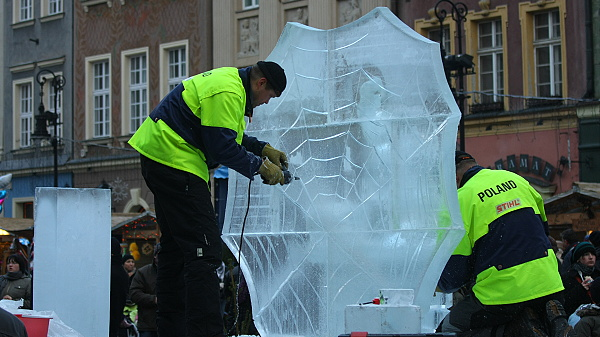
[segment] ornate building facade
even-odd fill
[[[422,35],[440,42],[447,56],[470,55],[472,63],[462,76],[463,84],[460,90],[456,71],[448,68],[449,86],[459,95],[464,94],[464,147],[485,166],[513,170],[526,177],[546,197],[569,191],[576,181],[600,182],[600,108],[596,99],[600,94],[599,0],[542,0],[534,1],[486,0],[465,0],[465,19],[460,26],[452,19],[448,1],[346,0],[197,0],[193,1],[89,0],[66,2],[59,0],[11,1],[1,17],[4,49],[0,62],[4,62],[2,137],[0,174],[13,173],[14,181],[2,216],[11,217],[32,217],[35,186],[52,186],[52,148],[48,142],[35,143],[31,139],[37,107],[41,101],[48,109],[56,95],[48,85],[42,89],[36,82],[35,75],[42,67],[64,76],[66,83],[59,99],[60,129],[58,151],[58,187],[111,187],[113,213],[153,210],[153,199],[139,172],[139,157],[126,143],[139,124],[170,89],[185,77],[216,67],[226,66],[245,67],[268,57],[287,22],[295,22],[319,29],[332,29],[354,21],[378,6],[389,7],[402,21]],[[436,5],[448,14],[441,23],[435,11]]]

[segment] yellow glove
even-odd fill
[[[270,144],[266,144],[263,149],[262,152],[262,156],[264,157],[266,156],[273,163],[277,165],[280,169],[285,170],[288,168],[288,161],[287,157],[285,153],[272,147]]]
[[[284,182],[284,176],[282,170],[276,165],[269,160],[269,158],[265,157],[262,164],[259,169],[258,172],[263,180],[263,183],[271,185],[274,185],[278,183],[283,186]]]

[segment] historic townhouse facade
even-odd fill
[[[600,1],[541,0],[537,1],[468,1],[462,1],[468,9],[460,26],[451,17],[450,8],[441,2],[439,7],[449,10],[441,28],[435,9],[436,1],[413,2],[404,4],[401,17],[407,22],[413,22],[415,31],[438,41],[441,34],[446,37],[442,44],[448,55],[468,54],[472,56],[473,74],[464,75],[462,86],[458,77],[450,76],[451,87],[459,94],[462,87],[465,95],[463,136],[465,149],[474,155],[483,166],[512,170],[523,176],[546,198],[548,215],[552,235],[557,239],[562,230],[569,228],[582,232],[599,229],[600,195],[593,183],[600,182],[598,163],[600,159],[600,106],[597,100],[599,96],[600,75],[598,71],[600,27],[597,21]],[[449,75],[459,75],[455,70]],[[463,44],[457,44],[460,36]]]
[[[308,0],[289,0],[285,1],[269,0],[235,0],[224,1],[213,0],[213,9],[215,14],[214,27],[214,41],[221,41],[213,46],[215,67],[224,66],[232,66],[241,67],[250,65],[260,60],[267,58],[275,46],[284,27],[287,22],[295,22],[321,29],[332,29],[354,21],[376,7],[383,6],[388,6],[397,1],[381,0],[344,0],[330,1]]]
[[[111,188],[113,213],[153,210],[153,199],[140,176],[138,155],[127,146],[127,141],[148,113],[170,89],[185,77],[216,67],[226,66],[245,67],[268,57],[287,22],[297,22],[321,29],[335,28],[357,19],[377,6],[386,6],[404,22],[422,35],[440,42],[446,52],[450,87],[458,93],[464,93],[464,145],[457,136],[457,143],[476,156],[484,166],[514,170],[526,177],[547,197],[570,190],[576,181],[600,182],[600,107],[593,99],[599,97],[600,30],[598,24],[599,1],[540,0],[536,1],[464,0],[466,14],[459,30],[446,1],[339,0],[333,1],[305,0],[197,0],[193,1],[89,0],[66,2],[59,0],[11,1],[2,18],[4,52],[0,61],[4,63],[2,136],[0,174],[12,172],[15,176],[3,217],[30,217],[35,186],[52,186],[53,149],[49,140],[32,138],[41,88],[34,76],[43,68],[65,77],[66,84],[59,94],[58,186]],[[53,90],[46,82],[42,99],[46,110],[53,112]],[[466,59],[468,67],[464,68],[463,83],[459,83],[454,61]],[[448,11],[441,30],[435,9]],[[462,53],[473,58],[455,58]]]
[[[264,0],[221,1],[215,0],[212,5],[215,12],[214,41],[226,41],[214,46],[214,66],[234,65],[238,67],[246,66],[268,56],[286,22],[294,21],[320,29],[331,29],[355,20],[377,6],[387,6],[405,23],[424,36],[441,43],[445,54],[445,63],[450,86],[455,92],[464,116],[456,144],[476,156],[481,164],[487,167],[512,170],[524,176],[546,198],[570,192],[577,182],[600,182],[600,174],[597,168],[600,157],[600,105],[594,100],[599,96],[600,74],[597,70],[600,57],[600,29],[597,22],[600,2],[595,0],[576,1],[556,0],[523,1],[497,0],[465,0],[452,2],[444,0],[406,1],[342,0],[325,2],[306,0],[286,1]],[[458,26],[452,15],[452,3],[463,9],[464,20]],[[556,221],[554,235],[572,223]],[[457,72],[457,61],[462,70]]]
[[[594,156],[598,162],[598,139],[592,139],[598,128],[598,106],[590,100],[595,97],[592,74],[593,54],[588,52],[590,38],[595,30],[590,25],[595,1],[544,0],[540,1],[460,1],[466,5],[460,32],[462,42],[459,48],[457,26],[452,17],[452,9],[448,1],[400,1],[344,0],[327,2],[306,0],[288,1],[260,0],[213,1],[215,16],[220,18],[214,21],[215,41],[225,41],[214,46],[215,66],[234,65],[239,67],[248,65],[268,56],[286,22],[292,21],[322,29],[331,29],[355,20],[377,6],[387,6],[404,22],[421,34],[433,40],[440,41],[440,20],[436,14],[436,3],[439,13],[445,10],[447,15],[443,22],[444,40],[442,44],[447,55],[467,54],[473,57],[472,74],[463,75],[465,149],[476,155],[484,166],[514,170],[524,175],[546,196],[570,190],[574,181],[600,181],[600,177],[593,166]],[[458,91],[457,78],[450,75],[450,85]],[[585,155],[580,158],[580,147]]]
[[[73,169],[75,187],[106,187],[111,189],[113,212],[123,213],[153,210],[153,199],[141,176],[139,165],[139,154],[126,144],[130,137],[166,93],[188,76],[210,69],[212,65],[212,4],[207,1],[145,1],[141,0],[109,1],[76,1],[76,18],[77,34],[74,53],[75,65],[74,87],[78,88],[75,94],[74,109],[74,152],[69,164]]]
[[[449,55],[468,54],[473,57],[474,74],[464,75],[464,90],[467,96],[465,107],[465,149],[477,157],[484,166],[513,170],[524,176],[546,197],[570,190],[575,181],[600,182],[600,177],[593,166],[594,156],[597,160],[598,137],[595,141],[589,139],[591,129],[598,128],[598,105],[591,100],[598,95],[594,91],[593,67],[594,57],[589,51],[593,30],[591,26],[592,1],[545,0],[541,1],[464,1],[468,9],[462,27],[462,50],[457,43],[457,25],[450,15],[443,21],[445,49]],[[440,38],[440,21],[435,14],[435,1],[406,3],[402,17],[408,22],[413,22],[416,31],[431,38]],[[588,128],[580,126],[592,120],[586,118],[596,118]],[[451,85],[457,90],[457,78],[452,78]],[[440,4],[440,8],[450,9]]]
[[[2,129],[0,165],[0,175],[12,172],[13,178],[8,197],[4,205],[3,217],[33,217],[34,188],[40,186],[52,186],[56,185],[61,187],[73,185],[71,173],[64,166],[72,155],[73,131],[71,122],[73,118],[73,33],[74,16],[72,2],[60,0],[7,0],[3,8],[2,17],[3,66],[2,71]],[[40,129],[36,129],[36,118],[40,113],[41,103],[45,115],[54,116],[56,123],[52,124],[45,120],[38,121]],[[53,168],[55,162],[60,169],[55,173]],[[51,143],[56,140],[56,149]],[[34,137],[36,132],[42,136]]]
[[[3,127],[0,163],[0,175],[12,173],[13,178],[1,217],[32,218],[35,187],[55,186],[53,181],[56,175],[58,187],[95,188],[111,188],[113,213],[136,212],[153,209],[152,200],[139,171],[139,156],[126,143],[141,121],[169,90],[187,76],[210,69],[212,65],[212,3],[208,1],[123,1],[88,0],[76,1],[49,0],[9,0],[2,14],[3,68]],[[40,103],[44,103],[44,110],[57,115],[56,136],[54,124],[45,120],[48,137],[36,136],[35,124]],[[51,81],[58,76],[65,85],[56,93]],[[54,138],[58,143],[54,152],[52,145]],[[57,153],[55,172],[53,152]]]

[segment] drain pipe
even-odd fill
[[[585,0],[585,21],[586,43],[586,66],[587,70],[586,81],[587,89],[584,98],[591,98],[595,97],[595,75],[594,52],[594,40],[592,14],[593,0]]]

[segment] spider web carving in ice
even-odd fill
[[[344,333],[344,309],[346,305],[369,301],[379,295],[379,289],[414,289],[415,303],[427,312],[441,270],[463,233],[456,197],[453,156],[460,113],[445,80],[438,44],[423,38],[401,22],[386,8],[377,8],[358,20],[343,27],[325,31],[294,23],[288,23],[269,59],[282,65],[288,77],[288,86],[282,96],[257,109],[247,132],[288,153],[291,173],[301,179],[281,187],[263,185],[258,178],[251,185],[250,207],[243,238],[241,266],[249,286],[255,323],[262,336],[335,336]],[[242,224],[247,206],[248,180],[235,173],[231,173],[223,239],[233,253],[238,254]]]

